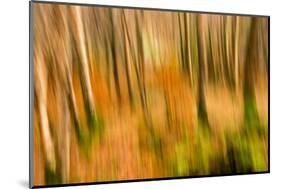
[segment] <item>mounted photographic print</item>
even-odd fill
[[[199,12],[157,9],[31,1],[30,6],[30,187],[44,187],[154,180],[261,173],[269,173],[269,17],[265,16]]]

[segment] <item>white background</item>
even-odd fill
[[[28,188],[28,143],[29,121],[29,81],[28,77],[29,73],[29,67],[28,56],[29,48],[28,44],[29,38],[29,8],[27,0],[1,0],[0,5],[0,188]],[[251,187],[256,189],[261,188],[280,188],[281,176],[281,105],[280,101],[281,95],[281,61],[280,57],[281,53],[281,7],[278,0],[114,0],[68,0],[72,2],[131,6],[176,9],[238,13],[271,15],[271,53],[270,71],[271,73],[270,81],[271,85],[270,95],[271,127],[271,173],[259,175],[204,178],[161,181],[98,185],[78,187],[70,187],[68,188],[127,189],[131,188],[142,189],[154,189],[189,188],[214,188],[219,189],[230,188],[247,188]]]

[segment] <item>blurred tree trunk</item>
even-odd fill
[[[253,48],[256,47],[258,47],[258,33],[257,29],[258,25],[258,21],[257,18],[253,17],[252,20],[250,28],[250,32],[248,42],[247,56],[246,59],[244,66],[244,95],[252,97],[254,94],[254,80],[253,70],[255,70],[259,61],[258,56],[257,48]]]
[[[87,94],[85,99],[86,103],[85,105],[87,110],[88,118],[91,118],[93,113],[95,114],[95,106],[94,97],[92,91],[91,80],[89,68],[89,63],[87,55],[86,41],[85,36],[83,20],[81,11],[81,7],[75,5],[74,10],[74,20],[76,32],[74,36],[76,40],[77,48],[78,48],[79,56],[81,59],[81,63],[80,65],[82,69],[82,77],[84,81],[82,82],[82,86],[84,86],[84,88],[83,92]]]
[[[189,69],[190,79],[190,83],[192,87],[193,85],[193,68],[192,63],[193,65],[192,52],[192,41],[193,39],[191,37],[191,22],[192,22],[190,14],[188,14],[187,21],[188,19],[187,30],[187,52],[188,56],[187,60],[189,64]]]
[[[198,40],[197,38],[198,44],[198,55],[199,53],[198,60],[199,67],[198,72],[199,75],[198,80],[198,114],[200,118],[201,118],[203,122],[207,122],[207,115],[205,102],[204,87],[206,81],[208,76],[207,72],[208,70],[207,63],[208,65],[208,58],[207,47],[206,43],[209,38],[207,38],[208,34],[207,26],[206,25],[208,24],[202,15],[198,15],[196,21],[196,26],[197,34]]]
[[[113,15],[113,10],[111,9],[109,13],[110,25],[111,26],[110,29],[111,33],[110,44],[112,59],[113,67],[113,71],[115,86],[116,92],[118,103],[122,102],[121,101],[121,94],[120,90],[119,77],[117,61],[117,55],[115,43],[115,29]]]
[[[130,37],[126,35],[126,20],[124,11],[123,9],[121,14],[122,20],[121,18],[122,26],[123,42],[124,43],[123,46],[124,55],[125,63],[125,69],[127,84],[128,92],[130,103],[131,105],[133,102],[133,97],[131,85],[130,73],[129,72],[129,63],[127,49],[128,48],[127,45],[127,38]]]
[[[237,93],[239,86],[239,47],[240,31],[240,18],[238,17],[236,17],[236,23],[235,40],[235,67],[234,71],[235,75],[235,87]]]
[[[135,19],[136,39],[138,56],[137,61],[135,64],[136,66],[137,78],[139,86],[141,101],[143,111],[146,124],[151,131],[151,125],[152,123],[151,118],[149,114],[147,103],[146,91],[145,80],[145,71],[144,52],[143,45],[142,32],[141,30],[143,26],[142,24],[143,22],[143,12],[140,12],[140,17],[138,16],[138,12],[135,12]]]
[[[181,13],[178,13],[178,23],[179,27],[180,43],[180,58],[181,56],[180,62],[183,70],[185,71],[185,67],[186,65],[185,60],[186,60],[185,56],[184,41],[182,32],[182,28],[181,24],[182,26],[181,21],[182,23],[181,18]]]
[[[35,60],[36,64],[35,69],[35,79],[36,77],[35,84],[35,93],[37,97],[38,101],[39,112],[40,122],[39,120],[42,136],[41,136],[43,140],[44,156],[45,154],[47,160],[47,164],[49,167],[51,171],[55,172],[57,167],[55,151],[55,148],[53,140],[51,134],[49,122],[47,108],[47,87],[48,83],[47,68],[43,65],[47,65],[41,60],[44,60],[43,55],[39,52],[38,51],[36,56],[35,54]]]

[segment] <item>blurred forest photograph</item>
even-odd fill
[[[207,13],[94,6],[87,6],[32,2],[32,41],[33,107],[32,143],[33,175],[33,186],[138,180],[163,178],[245,174],[265,172],[269,172],[269,85],[269,17]]]

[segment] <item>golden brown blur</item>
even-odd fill
[[[187,176],[218,175],[268,171],[268,18],[262,17],[234,16],[113,8],[33,3],[34,90],[34,185],[63,184],[90,182]]]

